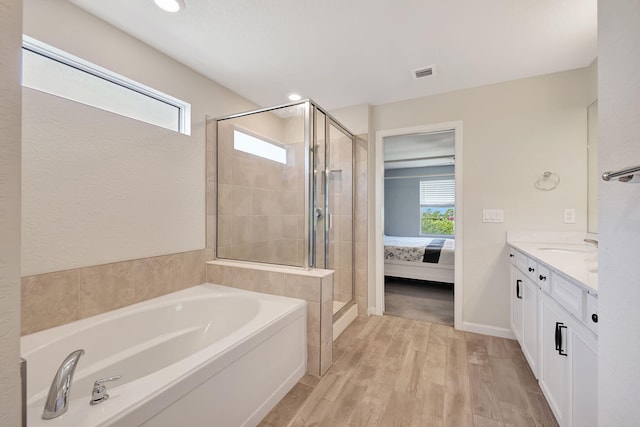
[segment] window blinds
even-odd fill
[[[420,205],[441,206],[449,206],[455,204],[455,183],[454,179],[439,179],[435,180],[424,180],[420,181]]]

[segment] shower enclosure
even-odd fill
[[[354,135],[310,99],[296,103],[237,114],[216,119],[217,158],[217,219],[216,250],[217,258],[285,265],[310,269],[317,268],[334,270],[333,286],[334,319],[354,303]]]

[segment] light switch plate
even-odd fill
[[[564,210],[564,214],[563,219],[565,224],[572,224],[576,223],[576,210],[573,208],[565,208]]]
[[[501,209],[483,209],[483,222],[488,223],[503,223],[504,221],[504,211]]]

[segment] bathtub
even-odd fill
[[[212,284],[204,284],[127,307],[22,337],[21,354],[27,361],[27,403],[28,423],[29,427],[88,426],[249,426],[256,425],[306,372],[306,301],[245,291]],[[72,385],[68,412],[50,421],[41,419],[45,399],[56,370],[67,355],[77,349],[84,349],[86,354],[79,359]],[[123,378],[106,384],[110,398],[99,405],[89,406],[94,380],[120,374]]]

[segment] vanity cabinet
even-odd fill
[[[573,317],[550,296],[543,293],[541,303],[541,367],[539,377],[539,384],[560,426],[597,426],[597,337],[580,322]]]
[[[588,427],[597,425],[597,297],[553,268],[511,247],[509,252],[511,289],[511,326],[525,356],[558,422],[561,427]]]
[[[537,378],[538,354],[538,306],[539,290],[536,284],[527,276],[518,269],[512,269],[512,289],[511,294],[512,302],[511,319],[512,329],[532,370]]]

